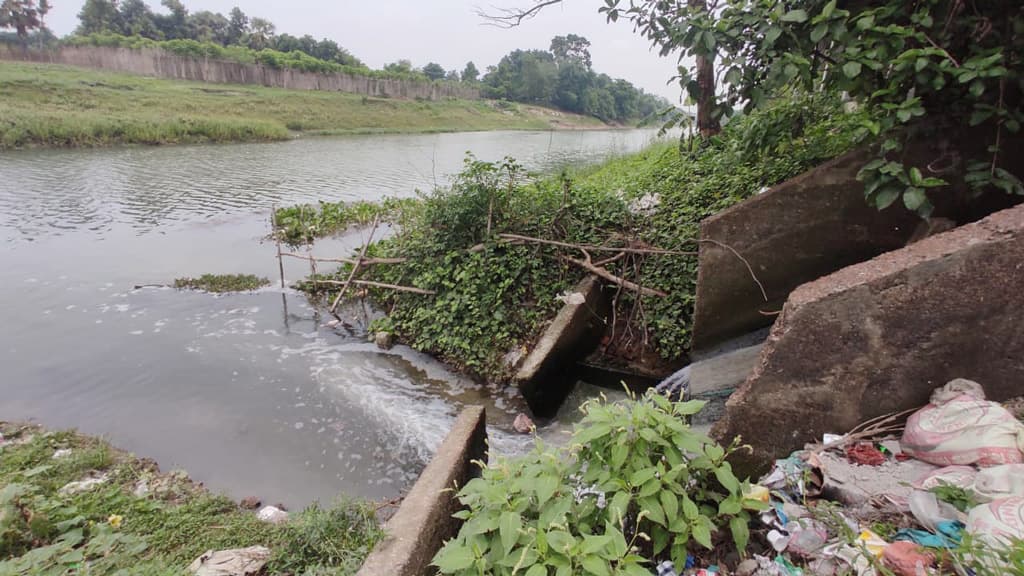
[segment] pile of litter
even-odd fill
[[[750,495],[768,503],[771,508],[760,517],[767,552],[750,557],[730,573],[740,576],[873,576],[878,575],[915,576],[950,574],[973,575],[1021,574],[1024,542],[1024,426],[1014,413],[998,403],[987,400],[980,384],[959,378],[934,391],[929,404],[918,410],[875,419],[844,435],[825,435],[821,442],[776,462],[771,472],[753,487]],[[700,569],[687,567],[683,575],[726,573],[717,567]],[[1010,565],[1006,555],[992,552],[1012,550],[1015,560]]]
[[[900,576],[968,572],[962,565],[943,566],[952,560],[946,550],[959,548],[965,537],[977,545],[1007,548],[1024,540],[1024,424],[1001,405],[987,400],[980,384],[959,378],[934,391],[929,404],[909,416],[899,440],[890,434],[899,428],[894,422],[900,415],[872,421],[843,436],[825,435],[822,444],[781,459],[759,485],[770,490],[772,510],[761,517],[770,530],[766,537],[777,555],[775,559],[759,558],[755,576],[856,574],[866,576],[887,572]],[[1003,574],[1010,568],[995,561],[991,574]],[[884,538],[872,528],[887,526]]]

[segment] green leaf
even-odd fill
[[[930,62],[929,58],[923,57],[919,57],[915,62],[915,71],[920,72],[926,68]]]
[[[923,176],[920,170],[916,167],[911,167],[909,171],[909,175],[911,183],[915,186],[920,186],[923,181]]]
[[[860,74],[862,70],[862,66],[860,62],[854,61],[850,61],[843,65],[843,71],[846,76],[851,79],[856,78]]]
[[[906,189],[903,195],[903,200],[905,205],[908,209],[916,211],[928,201],[927,197],[923,189],[916,187],[911,187]]]
[[[688,521],[692,521],[697,518],[699,514],[699,510],[696,504],[688,497],[684,496],[682,506],[684,516]]]
[[[468,569],[475,562],[475,557],[472,551],[468,547],[461,545],[457,540],[448,543],[433,559],[433,564],[443,573],[449,574]]]
[[[808,16],[807,12],[801,9],[797,9],[788,12],[782,16],[781,21],[785,22],[802,23],[808,21]]]
[[[765,45],[769,47],[779,38],[782,32],[781,28],[774,26],[769,28],[765,35]]]
[[[648,498],[641,499],[639,503],[642,511],[647,511],[647,517],[654,522],[663,526],[667,525],[663,510],[658,500],[653,497],[646,497]]]
[[[610,544],[612,540],[611,535],[601,535],[597,536],[591,535],[583,537],[583,542],[580,548],[581,554],[594,554],[600,551]]]
[[[734,515],[739,513],[742,508],[741,503],[735,498],[728,498],[720,501],[718,510],[720,515]]]
[[[976,98],[981,96],[985,92],[985,87],[984,83],[980,80],[976,80],[970,84],[969,90],[970,94]]]
[[[574,547],[576,543],[575,539],[569,533],[559,530],[547,532],[547,537],[550,548],[563,554],[568,554],[570,550]]]
[[[729,493],[735,494],[739,492],[740,488],[739,482],[732,471],[731,466],[727,461],[714,470],[716,478]]]
[[[742,517],[734,517],[730,519],[729,526],[737,549],[741,552],[745,550],[749,542],[749,530],[748,521]]]
[[[559,485],[559,480],[554,476],[541,476],[535,479],[536,486],[535,488],[538,502],[538,506],[543,507],[550,499],[557,490]]]
[[[611,571],[607,562],[598,556],[584,556],[581,561],[582,566],[587,572],[596,576],[611,576]]]
[[[535,564],[530,567],[525,574],[525,576],[547,576],[548,573],[547,568],[544,564]]]
[[[519,513],[508,511],[502,514],[499,521],[499,533],[503,548],[507,552],[511,551],[519,537],[519,531],[522,526],[522,520]]]
[[[677,497],[671,491],[665,490],[660,493],[659,498],[661,504],[666,517],[667,522],[670,523],[678,517],[679,505]]]
[[[656,467],[650,467],[635,471],[628,480],[631,486],[640,486],[644,484],[649,480],[653,479],[657,472]]]
[[[901,195],[901,189],[891,186],[889,186],[881,190],[875,198],[875,202],[877,209],[882,210],[887,208],[893,204]]]
[[[709,550],[713,548],[711,537],[711,533],[708,527],[702,522],[698,521],[691,525],[692,535],[697,542]]]
[[[823,17],[827,18],[831,17],[835,10],[837,5],[837,0],[830,0],[824,7],[821,14]]]
[[[614,521],[620,521],[625,515],[628,509],[631,497],[630,493],[626,491],[619,492],[614,495],[609,506],[609,510],[611,517]]]
[[[820,42],[823,37],[827,34],[829,27],[827,22],[821,22],[815,26],[811,33],[810,37],[812,42],[816,43]]]

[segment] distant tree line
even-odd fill
[[[87,0],[79,14],[80,24],[76,34],[83,35],[111,33],[126,36],[137,36],[154,40],[191,40],[214,43],[223,46],[242,46],[255,50],[273,49],[282,52],[301,52],[311,57],[345,66],[365,66],[360,60],[330,39],[317,40],[308,34],[300,38],[285,33],[277,34],[275,25],[265,18],[247,16],[239,7],[233,8],[227,16],[209,11],[189,12],[180,0],[160,0],[168,14],[155,13],[143,0]]]
[[[606,122],[620,122],[653,116],[671,106],[665,99],[645,92],[627,81],[594,72],[591,67],[590,42],[584,37],[571,35],[554,37],[548,50],[516,50],[505,56],[497,66],[489,67],[482,81],[482,94],[489,98],[500,98],[521,102],[552,106],[572,112],[596,117]]]
[[[448,70],[434,61],[418,69],[407,59],[388,64],[380,72],[372,71],[359,59],[330,39],[317,40],[308,34],[298,38],[286,33],[277,34],[275,25],[267,19],[249,16],[236,6],[226,15],[209,11],[190,12],[179,0],[160,0],[166,13],[155,13],[144,0],[86,0],[78,16],[80,23],[75,35],[64,41],[74,44],[110,45],[136,48],[160,42],[159,46],[184,55],[220,56],[278,67],[294,68],[314,72],[351,72],[392,76],[478,84],[484,97],[548,106],[598,118],[606,122],[621,122],[652,117],[670,106],[665,99],[644,92],[626,81],[593,72],[588,39],[572,34],[554,37],[548,50],[514,50],[483,75],[472,60],[461,70]],[[13,29],[16,39],[24,44],[37,39],[40,44],[56,40],[45,26],[45,17],[50,10],[49,0],[0,0],[0,29]]]

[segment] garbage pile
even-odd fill
[[[1001,404],[987,400],[980,384],[959,378],[934,391],[928,405],[912,413],[904,425],[898,421],[908,413],[876,419],[843,436],[825,435],[822,442],[776,462],[773,470],[752,489],[769,503],[770,509],[760,517],[770,549],[742,563],[733,573],[745,576],[875,575],[920,576],[935,574],[1018,574],[1022,566],[1006,564],[1005,556],[974,553],[986,550],[1005,550],[1024,541],[1024,424]]]

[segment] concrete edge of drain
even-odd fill
[[[385,526],[386,535],[370,554],[356,576],[418,576],[435,573],[430,564],[433,557],[447,539],[454,537],[461,523],[452,517],[459,507],[453,488],[459,488],[479,473],[479,468],[473,461],[487,461],[486,413],[482,406],[469,406],[462,411],[432,460],[408,493],[398,510]]]

